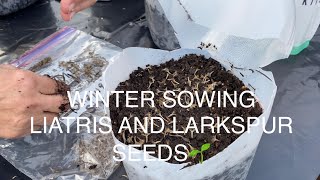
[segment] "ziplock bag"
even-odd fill
[[[71,133],[67,133],[67,127],[64,123],[60,123],[63,133],[61,133],[56,129],[51,133],[34,134],[17,140],[8,140],[0,139],[0,154],[19,170],[28,176],[33,179],[57,179],[61,180],[76,179],[92,179],[107,178],[113,171],[117,167],[117,163],[112,160],[114,142],[110,134],[101,134],[87,133],[86,130],[76,133],[76,127],[75,123],[71,124],[70,129]],[[85,91],[103,91],[101,76],[103,71],[108,65],[110,58],[121,51],[121,49],[111,44],[93,37],[75,29],[66,27],[60,30],[42,41],[29,51],[16,60],[10,63],[17,67],[32,70],[40,74],[47,74],[66,83],[71,86],[71,91],[79,91],[81,95]],[[85,106],[65,113],[61,117],[79,117],[98,118],[104,116],[104,111],[103,107],[95,108],[88,107],[88,101]]]
[[[238,59],[235,65],[242,68],[245,64],[250,63],[252,67],[263,67],[277,60],[286,58],[291,54],[297,54],[307,47],[309,40],[313,37],[320,22],[320,3],[312,0],[267,0],[263,1],[241,0],[234,1],[232,0],[204,0],[200,1],[194,0],[146,0],[146,13],[152,37],[157,45],[161,48],[170,50],[180,48],[201,48],[208,47],[217,52],[226,60]]]
[[[200,164],[198,164],[188,167],[184,164],[173,164],[161,161],[130,161],[126,157],[123,163],[130,180],[152,180],[175,179],[186,179],[190,180],[211,179],[245,179],[249,170],[253,158],[263,132],[263,127],[267,121],[260,121],[259,125],[250,128],[251,133],[245,132],[234,142],[221,152]],[[120,82],[127,80],[131,72],[139,67],[144,68],[148,65],[158,65],[172,59],[176,60],[187,54],[193,54],[204,55],[208,58],[211,57],[221,63],[227,70],[231,70],[231,72],[246,84],[255,94],[263,109],[263,113],[259,118],[264,118],[268,120],[276,92],[276,86],[271,72],[267,72],[260,69],[233,68],[232,63],[237,60],[231,61],[226,61],[211,51],[192,49],[181,49],[172,51],[168,51],[140,48],[129,48],[112,58],[109,65],[104,73],[104,81],[105,91],[114,91]],[[125,148],[119,148],[118,151],[123,152],[128,158],[129,152],[129,146],[122,143],[114,137],[115,143],[124,146]],[[144,153],[134,148],[131,154],[133,159],[144,159]],[[111,113],[106,108],[107,114]],[[155,158],[150,156],[148,154],[148,158]],[[113,75],[112,79],[108,78]]]

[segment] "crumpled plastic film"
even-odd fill
[[[52,133],[34,134],[20,139],[12,140],[8,140],[0,139],[0,154],[18,169],[32,179],[57,179],[61,180],[76,179],[90,179],[107,178],[114,170],[118,164],[112,160],[114,143],[111,134],[101,134],[87,133],[85,129],[79,133],[76,133],[76,123],[71,124],[70,129],[70,133],[66,133],[67,126],[61,122],[63,133],[61,134],[56,128]],[[66,83],[71,86],[71,91],[79,91],[81,95],[85,91],[100,91],[104,93],[101,77],[102,73],[109,63],[110,58],[119,53],[121,49],[111,44],[93,37],[75,29],[66,27],[55,33],[39,43],[34,48],[27,52],[18,59],[10,63],[21,68],[32,70],[40,74],[47,74]],[[85,106],[65,113],[62,117],[80,117],[98,118],[104,116],[104,110],[102,105],[97,108],[89,107],[87,103]]]

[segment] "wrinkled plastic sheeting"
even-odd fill
[[[70,129],[70,133],[66,134],[67,128],[64,123],[61,123],[63,131],[62,135],[57,129],[49,134],[33,134],[24,138],[15,140],[6,140],[0,139],[0,151],[1,155],[22,172],[33,179],[57,179],[61,180],[78,179],[91,179],[106,178],[113,172],[117,165],[113,160],[113,151],[112,149],[114,145],[111,134],[99,134],[87,133],[85,129],[76,134],[76,123],[71,124]],[[109,65],[109,59],[121,51],[121,49],[111,44],[88,35],[80,31],[66,27],[42,41],[15,61],[11,62],[15,66],[26,69],[31,69],[42,75],[46,74],[63,81],[67,84],[71,86],[71,91],[80,91],[80,95],[85,91],[99,91],[104,92],[101,77],[103,70]],[[85,106],[65,113],[62,117],[80,117],[98,118],[104,116],[104,107],[94,108],[88,106],[88,101]],[[46,61],[44,59],[52,58]]]
[[[315,179],[319,176],[320,170],[320,138],[319,134],[320,124],[319,118],[320,96],[320,28],[307,49],[297,56],[291,56],[289,59],[273,63],[264,69],[273,72],[278,89],[271,115],[273,117],[288,117],[292,118],[292,134],[286,130],[279,133],[278,126],[275,133],[269,134],[264,134],[259,145],[257,152],[248,176],[247,180],[263,180],[280,179],[284,180],[288,179],[292,180]],[[269,130],[275,127],[271,118],[266,128]]]
[[[201,164],[199,164],[184,168],[188,164],[173,164],[158,160],[147,154],[148,159],[154,159],[154,161],[130,161],[125,157],[123,163],[129,178],[133,180],[146,180],[151,179],[155,180],[172,179],[237,179],[245,179],[247,175],[263,132],[263,128],[270,114],[277,88],[274,81],[272,73],[258,69],[255,70],[234,68],[229,62],[222,59],[217,55],[209,51],[192,49],[181,49],[173,51],[168,51],[140,48],[127,48],[121,53],[115,56],[107,69],[104,73],[104,82],[106,91],[114,91],[120,82],[127,80],[131,72],[139,67],[144,68],[148,65],[158,65],[172,59],[176,60],[187,54],[196,54],[214,58],[241,80],[253,91],[264,110],[263,114],[259,117],[260,121],[259,125],[250,128],[251,133],[246,132],[224,150]],[[145,153],[134,148],[131,153],[128,146],[122,143],[114,137],[116,144],[120,144],[123,148],[117,149],[128,157],[129,153],[133,159],[144,159]],[[115,76],[111,81],[109,76]],[[107,114],[111,113],[107,109]],[[262,121],[264,117],[266,121]]]
[[[252,68],[263,67],[277,60],[287,58],[294,47],[298,47],[313,37],[320,22],[320,10],[319,6],[316,2],[311,5],[303,5],[303,0],[294,0],[280,1],[276,0],[264,1],[259,1],[241,0],[237,1],[229,0],[224,1],[214,0],[203,0],[200,2],[196,0],[146,0],[146,12],[152,37],[157,45],[162,48],[172,50],[180,47],[185,48],[205,48],[219,53],[221,57],[228,60],[238,67],[244,67],[249,64]],[[158,25],[160,23],[165,25]]]

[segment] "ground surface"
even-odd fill
[[[273,72],[278,86],[278,90],[271,115],[276,117],[283,116],[290,116],[293,120],[293,135],[286,132],[281,134],[277,133],[270,135],[265,134],[262,138],[248,176],[248,180],[253,180],[257,179],[262,180],[278,179],[285,180],[316,179],[320,172],[320,139],[319,135],[320,123],[319,117],[320,113],[319,109],[320,105],[320,31],[318,31],[310,46],[298,56],[290,57],[289,59],[276,62],[264,68]],[[58,2],[52,1],[40,1],[34,5],[22,11],[6,17],[0,17],[0,62],[7,61],[16,57],[50,34],[54,32],[59,28],[65,26],[71,26],[104,39],[102,31],[112,32],[129,22],[138,18],[144,13],[143,0],[115,0],[110,3],[99,3],[89,10],[76,15],[74,20],[68,23],[62,22],[59,16],[59,6]],[[126,27],[107,40],[121,47],[137,46],[152,47],[156,47],[150,40],[148,29],[134,26]],[[0,158],[0,179],[27,179],[2,158]],[[124,173],[124,169],[119,169],[109,178],[115,180],[127,178],[121,177]],[[268,124],[270,129],[272,125],[271,118]]]

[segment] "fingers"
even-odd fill
[[[71,19],[71,15],[69,14],[64,13],[61,11],[60,10],[60,15],[63,20],[66,21],[70,21]]]
[[[1,64],[0,67],[1,68],[9,70],[14,70],[19,69],[14,66],[7,64]]]
[[[36,75],[36,79],[38,83],[37,86],[39,87],[37,87],[40,93],[42,94],[49,95],[56,94],[57,92],[57,82],[54,80],[46,76]]]
[[[46,112],[59,113],[68,109],[69,105],[69,102],[67,98],[60,95],[40,95],[39,100],[40,104],[41,103],[40,107],[42,108],[42,111]]]
[[[80,11],[90,7],[97,2],[95,1],[97,0],[62,0],[60,3],[60,14],[63,20],[68,21],[70,21],[74,15],[76,13]]]
[[[72,0],[61,0],[60,3],[60,12],[65,14],[69,14],[71,12],[70,5],[71,7],[71,3],[72,5],[74,1]]]
[[[75,12],[73,12],[70,10],[74,8],[74,0],[62,0],[60,3],[60,14],[63,20],[66,21],[70,21]]]
[[[81,3],[77,4],[72,11],[73,12],[78,12],[83,10],[89,7],[90,7],[96,3],[96,0],[84,0],[86,1],[81,1]]]
[[[30,130],[26,129],[20,130],[4,129],[0,129],[0,137],[7,139],[12,139],[24,137],[25,135],[30,134]]]
[[[42,76],[30,71],[26,70],[19,69],[13,66],[9,65],[1,65],[0,68],[0,73],[4,78],[9,73],[12,79],[18,81],[16,84],[13,83],[14,86],[19,89],[19,91],[23,90],[32,94],[36,91],[40,92],[41,94],[45,94],[49,95],[56,94],[58,90],[56,81],[46,76]]]
[[[19,129],[8,129],[2,128],[4,129],[0,129],[0,137],[7,139],[14,139],[21,138],[28,135],[32,133],[31,128]],[[34,131],[40,130],[43,126],[34,125],[33,130]]]
[[[65,12],[60,11],[60,14],[63,20],[66,21],[70,21],[75,13],[76,12],[63,13]]]

